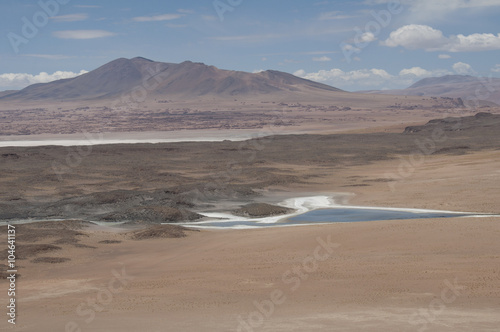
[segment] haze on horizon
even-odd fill
[[[269,69],[282,71],[349,91],[404,88],[423,78],[453,74],[500,77],[500,39],[498,17],[500,13],[500,0],[401,1],[377,0],[351,1],[321,1],[311,2],[295,0],[270,2],[260,1],[234,1],[232,6],[226,1],[171,1],[167,3],[153,0],[138,3],[131,0],[116,2],[51,0],[33,1],[6,0],[0,3],[3,41],[0,45],[0,91],[23,88],[32,84],[73,77],[87,72],[117,58],[142,56],[157,61],[179,63],[190,60],[225,69],[253,72]]]

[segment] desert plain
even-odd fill
[[[497,331],[500,324],[500,171],[499,129],[500,129],[499,109],[491,108],[479,115],[477,110],[453,109],[445,117],[432,112],[432,121],[422,119],[423,112],[404,111],[402,117],[370,114],[389,123],[376,126],[333,127],[330,132],[311,116],[299,132],[279,132],[279,135],[257,135],[248,140],[209,142],[175,142],[176,143],[97,145],[85,149],[76,146],[2,147],[0,150],[2,220],[57,220],[16,225],[19,275],[17,280],[17,325],[9,326],[2,320],[0,331]],[[336,204],[462,211],[489,215],[481,217],[332,223],[325,225],[240,229],[198,229],[174,224],[189,219],[196,222],[201,211],[231,211],[252,202],[277,204],[290,197],[329,196]],[[276,134],[283,124],[272,121],[260,126],[264,133]],[[6,247],[6,226],[2,226],[1,246]],[[68,156],[80,156],[77,162],[68,163]],[[126,218],[131,222],[117,226],[116,222]],[[0,293],[3,304],[7,299],[6,292]],[[0,286],[4,288],[9,284],[4,278]],[[168,226],[158,221],[169,220]]]
[[[0,332],[500,332],[500,47],[500,0],[466,0],[250,1],[236,0],[180,1],[1,0],[0,12],[3,40],[0,47]]]

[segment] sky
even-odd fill
[[[349,91],[404,88],[423,78],[453,74],[500,77],[500,0],[364,0],[356,1],[312,0],[141,0],[0,0],[0,90],[20,89],[29,85],[80,75],[115,59],[140,56],[157,61],[179,63],[188,60],[199,62],[225,69],[253,72],[270,69],[287,72]]]

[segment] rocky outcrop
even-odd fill
[[[265,217],[278,215],[282,215],[290,213],[295,210],[283,207],[264,203],[252,203],[241,207],[239,209],[232,211],[232,213],[239,216],[250,217]]]

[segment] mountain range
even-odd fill
[[[110,62],[88,73],[72,78],[31,85],[21,90],[0,94],[0,100],[21,100],[25,101],[48,100],[98,100],[117,97],[126,94],[136,95],[138,99],[146,91],[148,97],[180,97],[185,98],[205,96],[228,97],[278,93],[283,92],[310,93],[321,92],[336,92],[342,90],[323,84],[300,78],[284,72],[269,70],[257,73],[252,73],[219,69],[213,66],[187,61],[179,64],[158,62],[140,57],[129,59],[121,58]]]
[[[316,96],[324,98],[340,97],[339,92],[346,92],[328,85],[301,78],[288,73],[272,70],[255,73],[219,69],[213,66],[187,61],[178,64],[153,61],[142,57],[136,57],[131,59],[119,58],[85,74],[72,78],[31,85],[21,90],[0,92],[0,102],[19,101],[43,102],[62,101],[104,101],[126,96],[139,100],[147,98],[187,100],[193,98],[205,97],[229,99],[234,97],[275,96],[291,95],[298,100]],[[481,99],[480,105],[491,105],[500,104],[500,78],[484,78],[462,75],[449,75],[441,77],[425,78],[405,89],[395,90],[382,90],[360,91],[364,94],[374,94],[441,97],[462,98],[466,104]],[[351,93],[349,99],[365,99],[362,94]]]
[[[439,97],[443,97],[462,98],[466,104],[476,101],[482,101],[482,105],[486,101],[491,103],[500,104],[500,78],[494,78],[476,77],[467,75],[446,75],[448,76],[425,78],[415,83],[406,89],[394,90],[382,90],[362,91],[367,93],[394,95],[428,96]]]

